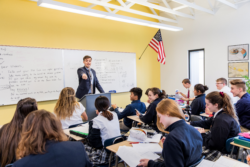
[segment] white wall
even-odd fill
[[[205,14],[199,12],[197,15],[195,20],[185,19],[181,19],[178,25],[179,26],[184,28],[184,30],[179,32],[166,31],[162,30],[163,39],[166,56],[166,64],[161,66],[161,87],[169,94],[174,94],[175,89],[179,89],[181,91],[185,91],[181,83],[183,79],[188,77],[188,50],[204,48],[205,50],[205,83],[209,88],[208,92],[216,90],[216,79],[220,77],[228,78],[228,66],[227,49],[229,45],[244,44],[250,44],[250,3],[246,3],[237,10],[226,6],[219,9],[215,15]]]

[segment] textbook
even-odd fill
[[[238,137],[235,137],[234,139],[234,143],[237,144],[247,147],[250,147],[250,141],[243,140]]]

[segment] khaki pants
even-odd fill
[[[131,129],[125,125],[123,121],[121,121],[120,124],[120,128],[121,130],[125,130],[126,131]]]
[[[241,126],[240,125],[241,132],[249,132],[250,130]]]

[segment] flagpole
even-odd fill
[[[139,59],[140,60],[145,51],[148,47],[148,44],[147,46],[144,50]]]

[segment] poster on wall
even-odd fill
[[[229,62],[228,65],[228,78],[244,78],[244,76],[249,76],[249,63],[247,62]]]
[[[234,45],[228,46],[228,61],[248,61],[249,59],[249,44],[242,44],[240,45]]]

